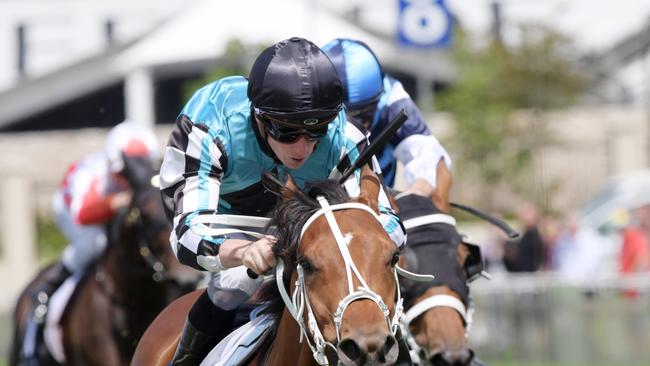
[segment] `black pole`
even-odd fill
[[[348,177],[357,169],[369,162],[371,158],[375,155],[394,134],[396,130],[404,124],[408,118],[406,111],[403,108],[399,113],[378,136],[377,138],[373,140],[367,148],[363,150],[356,161],[344,172],[339,180],[339,183],[343,184]]]
[[[109,46],[113,45],[114,41],[114,23],[111,19],[107,19],[104,25],[105,36],[106,40],[106,45]]]
[[[17,65],[16,63],[18,75],[21,77],[25,76],[26,72],[26,54],[27,50],[26,41],[26,28],[24,24],[19,24],[16,29],[17,47]]]
[[[494,40],[502,44],[502,17],[501,4],[498,0],[494,0],[491,5],[493,17],[493,24],[492,28]]]

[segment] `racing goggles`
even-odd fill
[[[334,120],[337,116],[336,114],[325,119],[310,118],[298,121],[287,121],[276,118],[256,109],[255,111],[257,116],[263,124],[270,137],[279,142],[284,143],[295,143],[301,136],[305,136],[308,141],[316,141],[321,139],[327,134],[329,123]]]
[[[351,119],[363,122],[370,123],[372,122],[375,114],[377,110],[377,104],[373,102],[367,105],[357,109],[348,109],[346,112],[347,116]]]

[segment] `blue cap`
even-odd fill
[[[383,85],[383,78],[384,74],[381,66],[376,56],[366,44],[360,41],[348,39],[342,39],[338,38],[325,45],[322,49],[329,57],[335,67],[344,89],[344,102],[350,110],[357,109],[377,101],[384,90]]]

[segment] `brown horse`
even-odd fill
[[[284,191],[282,201],[273,213],[270,225],[275,226],[278,240],[273,250],[282,264],[276,270],[276,281],[262,288],[260,298],[268,303],[266,312],[276,320],[272,335],[263,346],[246,361],[251,365],[314,365],[318,362],[335,364],[338,360],[342,365],[393,365],[397,360],[399,351],[395,335],[400,308],[398,299],[395,266],[398,259],[398,249],[390,239],[377,219],[379,179],[366,168],[362,176],[361,195],[353,201],[336,181],[326,181],[309,184],[305,192],[299,191],[290,181]],[[169,363],[185,318],[192,301],[198,295],[194,294],[170,305],[152,324],[143,337],[134,356],[132,365],[165,365]],[[282,297],[282,293],[294,295]],[[306,339],[300,343],[301,335]]]
[[[129,181],[134,189],[134,195],[130,207],[117,215],[109,225],[109,243],[103,256],[88,269],[87,273],[77,286],[60,321],[62,344],[66,365],[124,365],[129,363],[139,338],[151,321],[166,304],[188,290],[181,282],[191,282],[197,276],[178,264],[168,241],[170,231],[164,212],[158,189],[152,183],[155,171],[148,161],[129,160],[127,164]],[[48,352],[41,333],[34,335],[35,344],[25,345],[26,328],[38,329],[33,317],[37,302],[33,294],[37,293],[47,268],[37,275],[19,297],[14,316],[15,331],[10,361],[10,365],[39,364],[58,364]],[[24,347],[36,347],[26,355]]]
[[[449,366],[466,366],[472,364],[480,364],[469,347],[467,340],[467,331],[471,323],[471,310],[468,282],[483,271],[480,249],[474,245],[465,243],[455,229],[455,220],[439,210],[428,197],[412,194],[397,196],[396,201],[408,235],[408,247],[403,258],[405,267],[411,271],[423,274],[433,274],[436,278],[431,282],[402,281],[406,312],[402,322],[402,329],[409,344],[413,361],[420,365]]]

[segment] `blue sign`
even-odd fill
[[[445,4],[443,0],[399,0],[398,42],[403,45],[415,47],[428,48],[437,48],[446,47],[451,44],[453,22],[451,14]]]

